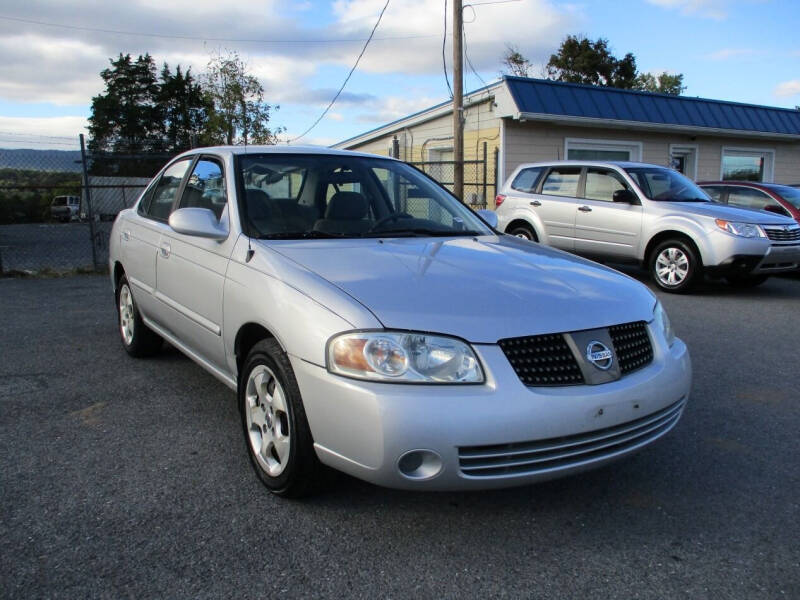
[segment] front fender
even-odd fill
[[[668,231],[672,231],[683,235],[691,239],[697,247],[699,251],[701,259],[704,265],[711,264],[714,262],[714,254],[708,242],[709,231],[699,224],[695,218],[691,219],[681,215],[670,215],[670,216],[659,218],[657,222],[645,231],[645,237],[646,243],[641,245],[639,259],[643,261],[645,257],[646,250],[650,245],[653,238]]]

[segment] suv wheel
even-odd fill
[[[520,224],[515,226],[507,231],[507,233],[515,237],[517,237],[531,241],[538,242],[538,238],[535,233],[530,226],[524,224]]]
[[[140,357],[150,356],[158,352],[162,345],[162,338],[146,326],[142,319],[134,300],[133,295],[126,277],[122,276],[117,287],[117,303],[119,327],[122,343],[125,349],[131,356]]]
[[[654,250],[651,255],[649,267],[650,272],[656,284],[665,291],[676,293],[685,293],[693,287],[702,273],[702,266],[695,250],[687,243],[679,239],[672,239],[659,244]]]
[[[252,466],[263,483],[273,494],[289,497],[299,497],[314,491],[323,481],[323,468],[313,448],[313,441],[305,414],[299,389],[288,357],[275,340],[269,339],[257,343],[250,352],[241,369],[238,394],[245,440]]]

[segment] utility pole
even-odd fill
[[[463,202],[464,159],[463,130],[463,54],[462,48],[463,17],[462,0],[453,0],[453,62],[454,66],[453,83],[453,128],[454,150],[454,195]]]

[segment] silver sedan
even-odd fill
[[[666,434],[678,422],[689,396],[691,369],[687,347],[675,336],[662,306],[645,286],[617,272],[563,252],[497,233],[494,213],[475,214],[428,177],[402,162],[370,155],[314,148],[201,148],[175,158],[156,176],[132,209],[121,212],[111,234],[110,265],[123,347],[134,357],[153,355],[166,339],[238,393],[245,444],[256,474],[276,495],[299,496],[318,488],[328,467],[389,487],[436,490],[499,487],[535,482],[596,467],[634,452]]]

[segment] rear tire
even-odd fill
[[[685,241],[677,238],[664,241],[657,246],[651,254],[648,267],[653,280],[660,289],[672,293],[685,293],[690,291],[702,277],[703,269],[699,256],[693,246]]]
[[[524,224],[520,224],[508,229],[506,232],[510,235],[531,241],[538,242],[538,237],[531,227]]]
[[[313,447],[313,440],[306,417],[299,388],[287,355],[274,339],[266,339],[255,344],[244,362],[240,375],[238,389],[239,403],[246,448],[252,465],[261,482],[274,494],[285,497],[302,497],[318,491],[327,481],[326,470],[319,461]]]
[[[742,276],[743,275],[729,275],[725,277],[729,284],[734,287],[743,289],[756,287],[764,283],[769,277],[768,275]]]
[[[147,357],[158,353],[162,346],[163,340],[144,323],[134,300],[130,286],[124,274],[118,283],[116,296],[118,315],[118,324],[123,346],[130,355],[136,357]]]

